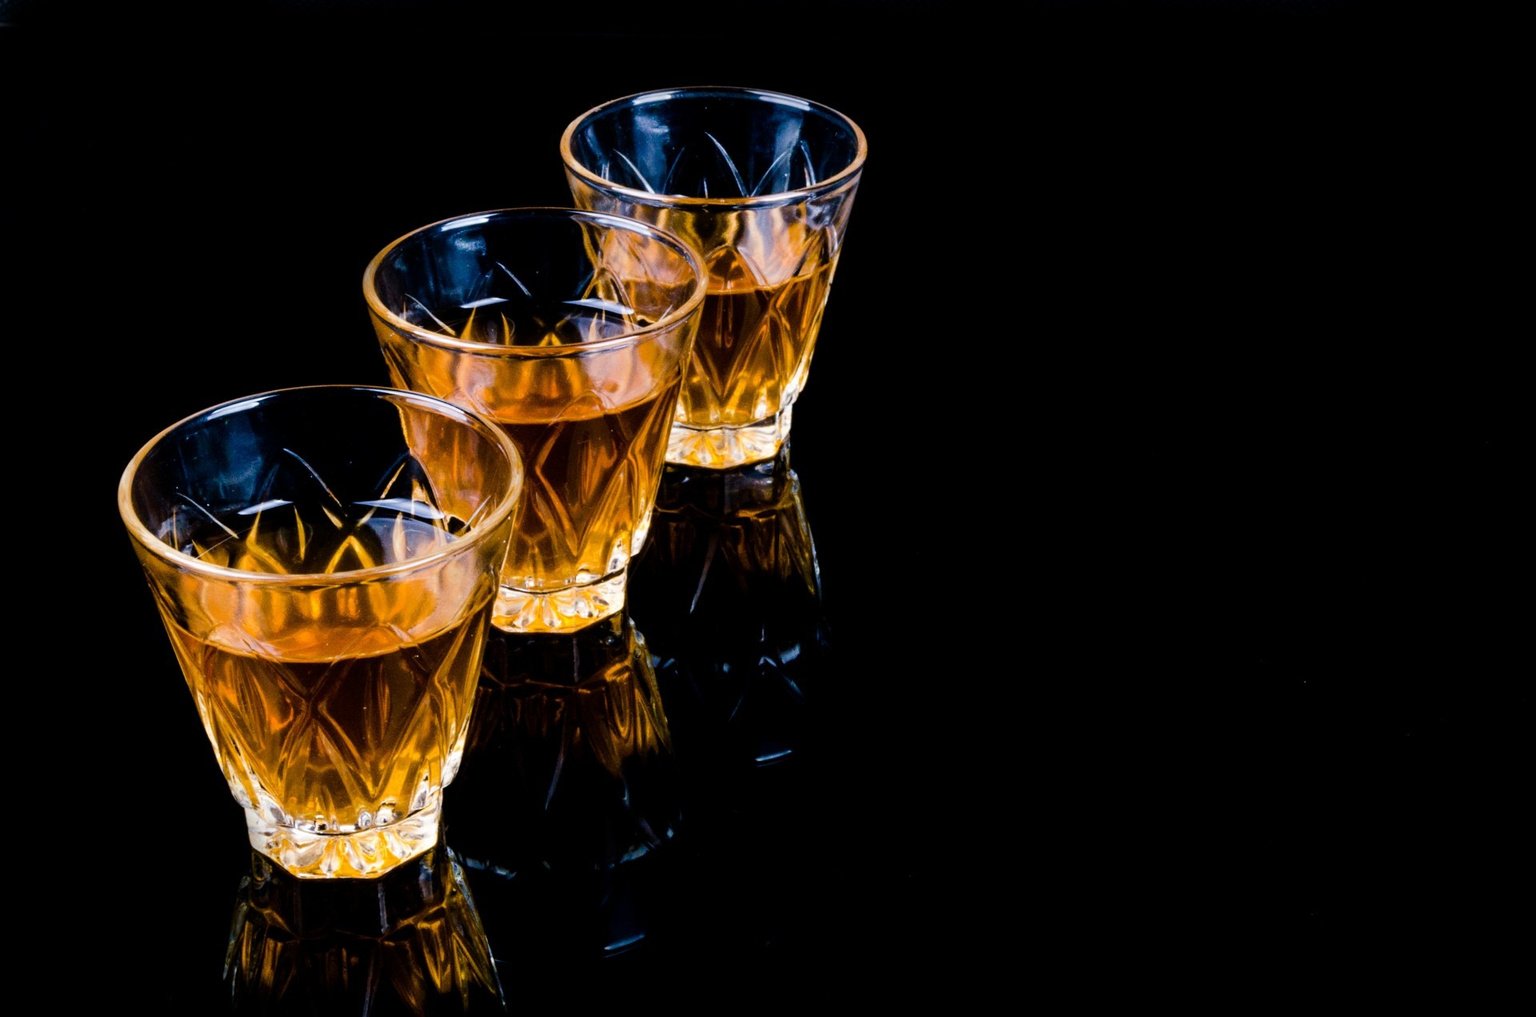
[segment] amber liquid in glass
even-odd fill
[[[496,613],[496,624],[522,631],[557,631],[612,612],[623,602],[622,573],[645,539],[682,378],[675,362],[660,345],[641,343],[554,356],[467,355],[430,346],[386,341],[383,347],[395,383],[479,409],[502,426],[517,446],[525,467],[524,505],[502,573],[503,601]],[[442,321],[456,336],[487,344],[550,347],[589,343],[646,327],[652,322],[626,308],[623,314],[571,311],[550,324],[527,315],[514,320],[497,314],[475,315],[463,322]],[[621,307],[617,298],[599,298]],[[538,601],[549,594],[558,602]]]
[[[527,591],[595,581],[626,568],[631,553],[641,546],[649,520],[649,506],[659,477],[678,386],[676,381],[644,399],[612,410],[590,403],[569,405],[557,419],[499,420],[524,457],[528,478],[522,522],[514,534],[502,581]],[[512,417],[520,401],[514,391],[498,401]]]
[[[737,261],[725,266],[717,262],[713,267],[692,360],[680,397],[678,420],[693,427],[744,426],[773,416],[799,393],[807,375],[832,275],[832,265],[826,261],[770,287],[757,284],[751,272],[741,270]]]
[[[441,603],[458,602],[472,591],[427,589],[415,579],[408,582],[375,581],[350,588],[274,589],[251,583],[204,593],[199,605],[216,624],[200,639],[168,617],[170,639],[230,787],[240,803],[291,834],[321,836],[378,830],[380,852],[408,857],[418,846],[391,842],[391,826],[428,806],[458,770],[494,589],[486,581],[485,594],[456,617],[433,619]],[[217,565],[264,573],[333,573],[377,566],[430,553],[451,543],[460,524],[378,509],[348,521],[326,504],[303,512],[293,505],[258,514],[246,533],[233,533],[214,523],[182,542],[182,551]],[[328,860],[332,875],[364,875],[362,861],[354,872],[343,849]],[[475,576],[445,568],[438,582],[474,582]],[[283,863],[305,866],[305,851],[283,847]]]

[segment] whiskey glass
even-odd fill
[[[508,554],[493,624],[511,632],[566,632],[618,613],[624,604],[628,563],[645,541],[676,404],[703,300],[703,275],[695,254],[670,234],[633,220],[576,209],[506,209],[460,217],[414,230],[380,252],[364,273],[364,293],[389,371],[396,384],[462,404],[496,421],[514,441],[527,467],[526,507]]]
[[[524,469],[515,447],[499,428],[451,404],[418,394],[365,387],[319,386],[266,392],[213,407],[169,427],[138,451],[121,477],[117,504],[223,775],[245,813],[251,846],[299,878],[376,877],[427,851],[437,841],[442,792],[459,770],[501,564],[520,503]],[[180,802],[150,807],[169,817],[166,851],[196,850],[197,828]]]
[[[789,435],[794,403],[805,384],[868,148],[863,132],[851,119],[823,105],[789,95],[752,89],[692,87],[650,92],[613,100],[584,113],[568,126],[559,145],[576,205],[639,219],[673,233],[699,252],[709,281],[697,337],[665,458],[671,463],[721,469],[771,459]]]

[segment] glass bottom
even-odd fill
[[[679,465],[716,469],[726,469],[774,458],[788,436],[791,429],[793,402],[782,408],[777,415],[746,425],[733,427],[698,428],[675,420],[670,433],[665,462]]]
[[[513,633],[558,633],[575,631],[618,613],[625,604],[626,572],[620,572],[593,583],[545,593],[535,593],[506,586],[500,587],[492,622],[497,628]]]
[[[431,849],[438,839],[441,804],[441,790],[426,792],[422,808],[389,825],[342,833],[317,833],[274,823],[269,817],[253,809],[245,809],[250,844],[258,852],[298,878],[375,878]]]

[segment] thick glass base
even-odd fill
[[[793,402],[784,407],[774,416],[740,427],[697,428],[675,420],[669,438],[666,461],[673,464],[714,469],[726,469],[773,458],[789,435],[792,419]]]
[[[593,583],[545,593],[535,593],[503,585],[500,589],[493,616],[493,625],[505,631],[519,633],[559,633],[575,631],[619,612],[625,604],[626,573],[622,571]]]
[[[432,848],[437,841],[441,806],[441,791],[431,791],[418,811],[390,824],[341,832],[314,832],[291,826],[281,826],[256,810],[246,809],[249,841],[254,849],[298,878],[375,878]]]

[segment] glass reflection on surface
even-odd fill
[[[633,949],[647,938],[661,863],[654,858],[675,836],[680,814],[677,777],[669,729],[645,639],[625,612],[570,634],[519,634],[493,629],[488,641],[464,763],[444,818],[487,913],[487,925],[501,957],[515,956],[515,965],[534,963],[539,956],[604,956]]]
[[[223,974],[233,1013],[245,1015],[320,1013],[342,1017],[381,1017],[411,1014],[504,1014],[503,996],[485,932],[457,859],[441,842],[437,847],[375,880],[298,880],[253,852],[251,873],[240,883]]]
[[[804,746],[807,733],[807,697],[828,650],[819,569],[799,479],[790,466],[787,446],[773,460],[725,471],[668,466],[664,474],[646,551],[631,573],[632,610],[648,634],[662,690],[683,754],[693,751],[723,763],[769,766],[786,761]]]

